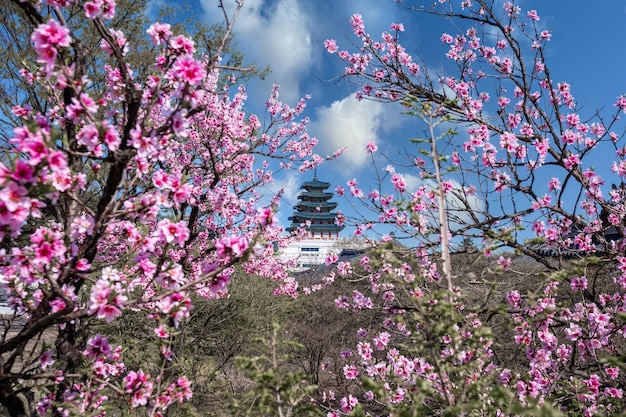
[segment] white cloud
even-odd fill
[[[485,203],[478,195],[467,192],[465,187],[456,180],[447,178],[452,184],[452,191],[446,195],[446,207],[449,223],[449,227],[453,230],[465,225],[473,223],[472,212],[481,220],[485,209]],[[412,192],[423,186],[433,190],[437,189],[436,181],[432,179],[425,180],[415,175],[405,173],[404,176],[408,191]],[[434,211],[432,214],[434,222],[438,223],[438,214]]]
[[[293,171],[287,171],[286,175],[279,179],[275,181],[272,188],[276,192],[283,188],[283,201],[291,205],[295,205],[297,202],[297,198],[301,190],[300,188],[302,183],[302,175],[297,171],[291,170]]]
[[[357,100],[354,94],[333,102],[327,107],[321,107],[317,109],[317,119],[310,125],[310,129],[319,141],[319,152],[330,154],[337,149],[346,147],[347,151],[340,158],[339,163],[333,166],[345,172],[352,172],[358,169],[363,168],[368,159],[366,144],[370,141],[375,142],[380,146],[380,133],[385,127],[386,115],[390,116],[389,120],[397,118],[391,116],[388,110],[394,108],[387,104],[366,100]]]
[[[302,180],[302,174],[295,170],[288,171],[285,171],[283,175],[275,175],[273,183],[263,187],[266,191],[264,192],[268,204],[270,197],[283,190],[283,195],[279,211],[277,215],[278,222],[284,227],[287,227],[290,223],[287,218],[293,214],[292,207],[296,204],[298,200],[297,198],[301,190]]]
[[[298,0],[279,0],[270,5],[265,0],[246,0],[244,6],[236,20],[234,30],[239,46],[244,52],[247,61],[254,61],[259,68],[264,68],[269,65],[272,72],[268,76],[266,85],[277,84],[281,86],[281,99],[289,104],[295,104],[301,97],[299,82],[303,73],[308,74],[310,68],[313,64],[313,59],[311,35],[311,23],[310,19],[300,6]],[[215,0],[201,0],[205,10],[211,10],[215,18]],[[231,4],[228,10],[234,10],[231,0],[227,0],[226,4]],[[269,96],[269,91],[265,93]]]

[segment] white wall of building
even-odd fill
[[[293,243],[279,252],[279,258],[284,261],[296,259],[296,266],[292,271],[297,272],[309,269],[317,265],[324,264],[327,257],[330,253],[337,253],[338,249],[336,245],[337,241],[337,237],[326,237],[322,238],[318,237],[310,237]]]

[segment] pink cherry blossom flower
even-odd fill
[[[358,399],[350,394],[348,397],[343,397],[340,401],[340,406],[343,412],[346,413],[350,413],[358,403]]]
[[[549,190],[550,192],[554,192],[560,190],[561,186],[559,178],[553,177],[549,180],[548,186],[549,184]]]
[[[172,35],[171,28],[170,24],[164,23],[160,23],[156,22],[151,25],[146,31],[155,46],[161,45],[162,43],[166,43]]]
[[[42,354],[39,359],[41,368],[45,369],[50,366],[55,362],[53,358],[53,352],[49,350],[45,350]]]
[[[108,341],[108,337],[104,337],[100,334],[96,334],[96,335],[87,341],[87,346],[83,353],[84,356],[90,359],[95,360],[99,358],[103,357],[107,358],[111,356],[111,348]]]
[[[369,141],[366,146],[366,148],[367,152],[371,153],[376,152],[378,148],[375,142]]]
[[[163,325],[159,325],[159,327],[155,328],[154,331],[157,336],[157,337],[167,339],[165,338],[169,338],[169,334]]]
[[[343,369],[343,372],[346,379],[353,380],[359,375],[359,371],[357,369],[355,365],[345,365]]]
[[[15,163],[15,169],[11,175],[12,179],[18,182],[23,183],[32,183],[35,179],[33,170],[29,164],[19,158]]]
[[[100,16],[102,10],[101,9],[101,1],[89,1],[84,4],[84,8],[85,14],[88,18],[92,20],[99,16]]]
[[[354,33],[358,36],[361,37],[365,35],[365,32],[363,20],[361,15],[357,13],[351,16],[350,21],[352,25]]]
[[[206,72],[203,65],[199,61],[188,55],[184,55],[177,58],[172,68],[171,73],[172,78],[186,84],[193,85],[199,85],[204,79],[206,75]]]
[[[161,234],[161,238],[162,238],[168,243],[175,243],[182,247],[185,243],[189,237],[190,233],[186,223],[183,221],[175,223],[170,222],[170,221],[166,219],[158,222],[158,228]]]
[[[338,50],[338,48],[335,40],[333,39],[328,39],[324,41],[324,46],[329,53],[336,53]]]
[[[151,395],[153,388],[153,382],[149,380],[150,376],[149,374],[145,374],[140,369],[139,372],[131,371],[124,377],[124,385],[126,393],[132,393],[132,407],[135,408],[141,405],[146,405]]]
[[[405,30],[404,25],[401,23],[392,23],[390,27],[391,30],[393,31],[404,32]]]
[[[31,41],[33,44],[38,57],[37,61],[45,64],[47,74],[51,73],[55,63],[59,48],[69,47],[71,42],[70,30],[54,20],[50,20],[48,23],[42,24],[36,28],[31,36]]]
[[[121,140],[120,136],[115,126],[110,125],[105,121],[103,124],[104,132],[102,140],[107,146],[111,152],[115,152],[119,147]]]
[[[533,9],[527,12],[527,17],[532,20],[537,21],[541,20],[537,13],[537,11]]]
[[[330,265],[335,263],[338,261],[339,257],[337,254],[333,253],[330,254],[326,256],[325,263],[326,265]]]
[[[572,154],[565,158],[563,162],[566,169],[571,170],[580,164],[580,158],[578,154]]]
[[[395,173],[391,176],[391,181],[393,185],[395,190],[401,193],[405,192],[406,190],[406,182],[404,178],[401,174]]]
[[[549,31],[547,30],[545,30],[540,33],[540,37],[542,40],[546,40],[549,41],[551,39],[551,35]]]
[[[228,257],[231,255],[238,257],[242,255],[248,247],[249,243],[248,238],[241,236],[230,236],[215,242],[216,254],[219,258],[223,258]]]
[[[381,332],[380,334],[373,339],[374,346],[379,350],[384,350],[387,346],[390,340],[390,334],[387,332]]]
[[[344,276],[348,275],[352,273],[352,268],[350,263],[348,262],[339,262],[337,266],[339,276]]]
[[[178,35],[170,38],[168,44],[170,48],[175,54],[182,55],[192,55],[195,51],[195,45],[194,41],[187,37],[182,35]]]
[[[587,287],[587,280],[585,276],[580,276],[582,277],[576,277],[572,278],[571,282],[571,286],[572,290],[577,291],[584,291]]]
[[[29,206],[28,190],[24,187],[13,181],[9,181],[8,183],[4,185],[0,191],[0,200],[4,205],[8,211],[15,212],[18,208],[22,206],[24,207]]]
[[[95,147],[99,144],[99,134],[98,130],[94,125],[90,124],[90,125],[85,126],[79,131],[77,136],[79,144],[86,146],[89,151],[93,151]]]
[[[109,29],[115,43],[116,44],[112,45],[105,39],[101,39],[100,48],[110,56],[114,56],[114,50],[116,49],[120,51],[123,56],[127,55],[129,51],[128,43],[123,32],[119,30]]]
[[[511,262],[511,258],[507,258],[503,256],[500,256],[497,260],[498,265],[500,265],[504,270],[508,270],[508,269],[510,266]]]

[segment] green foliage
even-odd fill
[[[247,392],[241,400],[233,401],[232,408],[234,415],[247,417],[276,416],[286,417],[293,416],[321,416],[320,410],[314,406],[313,395],[317,387],[308,383],[306,374],[291,369],[288,365],[291,355],[285,352],[287,347],[298,347],[297,343],[285,339],[277,322],[274,322],[271,339],[259,338],[255,341],[262,346],[264,353],[253,357],[237,357],[238,366],[255,384],[252,389]]]

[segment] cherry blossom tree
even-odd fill
[[[355,311],[381,307],[391,314],[382,334],[364,335],[353,361],[345,366],[344,378],[361,381],[362,394],[331,395],[328,415],[336,416],[383,405],[392,415],[442,415],[471,415],[501,415],[531,413],[543,405],[547,412],[575,415],[616,415],[623,412],[623,371],[620,358],[624,355],[624,232],[624,150],[620,143],[619,117],[626,109],[626,99],[619,95],[608,111],[587,111],[578,106],[572,85],[553,77],[547,57],[553,33],[542,26],[538,10],[524,10],[516,2],[460,1],[435,2],[400,1],[405,8],[451,22],[450,31],[440,35],[439,41],[447,47],[446,64],[438,74],[407,52],[400,40],[407,28],[396,22],[379,38],[368,34],[362,17],[356,13],[350,20],[359,46],[345,51],[331,38],[324,43],[327,51],[346,63],[342,77],[360,86],[359,98],[403,104],[408,113],[424,119],[424,140],[415,141],[419,155],[400,158],[378,171],[379,188],[363,189],[353,179],[337,191],[371,211],[355,224],[358,235],[376,229],[376,223],[393,224],[396,232],[413,239],[418,265],[388,255],[375,263],[368,259],[364,276],[371,281],[371,292],[338,299],[339,307]],[[511,258],[501,251],[507,247],[545,264],[547,279],[531,288],[510,290],[498,312],[482,317],[463,303],[464,270],[451,271],[444,252],[456,236],[482,243],[484,256],[494,256],[494,265],[505,271],[511,267]],[[524,352],[524,365],[512,370],[507,362],[494,359],[492,337],[485,331],[482,319],[496,314],[509,320],[514,331],[510,342]],[[600,172],[593,165],[598,155],[612,155],[611,169]],[[416,190],[406,187],[409,174],[422,179]],[[451,280],[442,293],[437,288],[442,275]],[[338,275],[351,275],[351,269],[338,264]],[[367,145],[377,168],[376,145]]]
[[[173,31],[169,24],[153,23],[145,32],[155,50],[150,67],[133,68],[130,57],[138,52],[121,31],[109,25],[116,13],[115,0],[81,1],[51,0],[13,1],[37,25],[30,38],[37,61],[21,69],[23,79],[45,93],[46,111],[16,104],[12,115],[21,121],[9,140],[13,150],[0,166],[0,276],[14,314],[3,318],[5,326],[0,341],[0,401],[13,416],[40,414],[65,415],[105,415],[108,398],[125,398],[130,408],[144,407],[149,415],[165,415],[168,406],[192,397],[192,381],[186,376],[167,373],[172,356],[168,343],[193,309],[191,294],[215,298],[227,296],[228,286],[236,264],[247,273],[277,280],[277,293],[292,293],[297,287],[280,263],[272,258],[273,243],[281,239],[282,229],[275,224],[273,215],[281,194],[266,196],[259,190],[273,181],[272,168],[308,170],[324,160],[312,152],[317,140],[306,134],[306,119],[299,117],[307,104],[305,98],[294,107],[281,103],[277,85],[268,101],[264,119],[243,110],[247,92],[237,84],[230,67],[226,79],[221,59],[242,1],[232,16],[225,14],[225,34],[211,55],[197,54],[194,40]],[[162,359],[150,373],[147,368],[131,369],[124,364],[124,346],[112,345],[107,334],[90,334],[88,325],[95,321],[111,322],[128,311],[143,312],[154,328],[154,344],[161,345]],[[106,82],[102,95],[88,89],[87,61],[78,27],[86,25],[98,34],[100,47],[107,57],[100,68]]]

